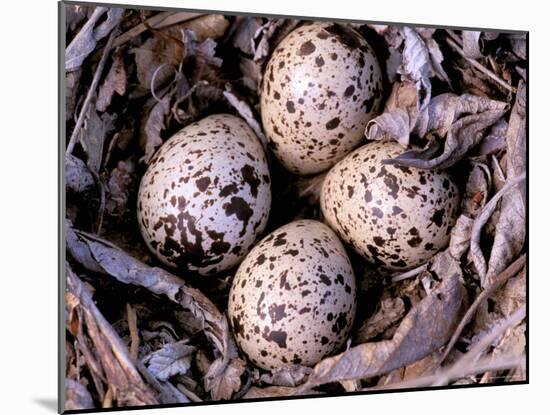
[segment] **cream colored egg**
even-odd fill
[[[275,155],[289,171],[300,174],[312,174],[326,170],[342,158],[362,141],[366,123],[377,114],[382,96],[382,75],[375,53],[360,34],[346,25],[335,23],[320,22],[303,25],[291,32],[275,49],[266,67],[261,90],[261,114],[264,128]]]
[[[450,175],[444,172],[431,171],[383,164],[383,160],[394,158],[402,153],[403,149],[394,142],[374,142],[358,148],[330,170],[322,186],[321,199],[321,207],[325,220],[336,233],[369,261],[390,270],[402,270],[415,267],[428,260],[438,251],[446,247],[457,215],[460,201],[459,192]]]
[[[237,344],[251,362],[264,369],[273,369],[292,364],[313,365],[325,356],[338,350],[347,339],[354,319],[355,311],[356,286],[352,268],[343,246],[332,230],[320,222],[312,220],[297,220],[277,229],[256,245],[241,264],[234,278],[229,295],[228,314]]]
[[[184,128],[164,143],[155,155],[142,178],[139,189],[137,214],[141,233],[150,250],[166,265],[205,274],[213,274],[237,265],[248,252],[264,229],[268,219],[271,201],[270,176],[267,162],[262,145],[248,125],[240,118],[227,114],[218,114],[207,117]]]

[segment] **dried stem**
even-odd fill
[[[428,264],[423,264],[423,265],[392,277],[391,282],[394,283],[410,278],[412,278],[418,275],[427,269]]]
[[[519,307],[519,308],[501,323],[492,328],[492,330],[475,344],[460,360],[464,362],[473,362],[477,360],[478,356],[508,329],[513,327],[523,320],[526,315],[526,305]]]
[[[109,54],[113,47],[113,41],[117,30],[116,26],[111,33],[104,49],[93,78],[80,112],[66,149],[66,154],[71,154],[73,150],[77,140],[86,115],[87,109],[95,95],[98,84]]]
[[[507,90],[514,93],[516,92],[516,88],[513,87],[501,79],[493,72],[485,67],[475,60],[465,56],[464,52],[460,46],[456,42],[449,37],[446,42],[456,51],[468,62],[478,70],[484,74],[489,78]]]
[[[131,341],[130,352],[130,356],[132,360],[136,361],[138,358],[139,338],[137,326],[137,317],[136,312],[128,302],[126,306],[128,324]]]
[[[494,283],[481,292],[465,314],[455,331],[444,352],[438,363],[438,367],[445,360],[465,327],[474,315],[479,305],[489,297],[507,281],[521,271],[526,261],[526,255],[523,254],[507,268],[495,278]]]
[[[510,355],[502,356],[496,359],[491,357],[487,357],[476,362],[471,362],[465,366],[457,363],[448,368],[437,373],[410,380],[363,389],[363,391],[367,391],[391,389],[399,389],[412,388],[442,385],[450,383],[451,381],[463,378],[467,376],[474,375],[488,371],[497,371],[509,369],[525,365],[525,354],[520,355]]]
[[[186,396],[190,401],[195,402],[202,402],[203,400],[193,392],[186,388],[183,384],[179,383],[177,385],[178,390]]]
[[[500,324],[496,326],[455,363],[452,367],[477,367],[476,363],[480,354],[505,332],[507,330],[513,327],[525,318],[526,314],[526,307],[524,304]],[[437,380],[432,384],[435,386],[442,386],[448,384],[450,378],[441,374]],[[482,371],[479,371],[478,373],[497,370],[503,370],[498,368],[486,368]],[[492,360],[492,356],[485,359]]]
[[[128,351],[122,340],[113,328],[101,313],[95,304],[89,290],[76,274],[72,272],[70,265],[66,262],[67,291],[78,300],[78,306],[82,311],[82,317],[86,325],[89,336],[93,343],[96,352],[100,360],[101,370],[105,375],[104,382],[110,386],[114,385],[117,389],[112,390],[113,397],[104,396],[101,402],[109,404],[111,400],[116,400],[118,404],[158,404],[157,400],[148,386],[144,383],[129,356]],[[88,340],[82,339],[79,344],[83,344]]]

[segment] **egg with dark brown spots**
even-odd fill
[[[359,144],[363,138],[365,126],[378,112],[383,93],[382,74],[375,52],[359,33],[344,24],[320,22],[307,24],[296,29],[283,39],[273,52],[264,72],[261,93],[261,114],[263,125],[271,147],[278,159],[289,171],[304,175],[320,172],[329,168]]]
[[[209,116],[185,127],[165,142],[155,155],[142,178],[139,189],[137,215],[141,232],[145,242],[158,259],[168,266],[191,271],[204,275],[214,274],[237,265],[250,250],[265,228],[269,215],[271,200],[270,173],[262,145],[249,126],[240,118],[226,113]]]
[[[255,246],[238,268],[229,293],[228,316],[237,344],[251,362],[261,368],[268,369],[280,368],[290,364],[313,365],[327,355],[339,350],[348,337],[355,316],[356,286],[352,267],[342,244],[332,230],[321,222],[312,220],[297,220],[274,231]]]
[[[459,191],[451,176],[445,172],[425,170],[384,164],[382,160],[394,158],[402,153],[403,149],[394,142],[373,142],[358,148],[331,169],[324,180],[321,193],[321,209],[326,222],[345,241],[369,261],[388,270],[405,270],[420,265],[428,260],[438,251],[446,247],[457,215],[460,201]]]

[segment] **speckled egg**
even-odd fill
[[[319,22],[307,24],[294,30],[276,47],[266,67],[261,90],[261,115],[265,131],[275,155],[289,171],[302,175],[316,173],[328,169],[360,143],[363,138],[366,123],[377,114],[382,97],[382,74],[375,53],[365,40],[358,32],[343,24]]]
[[[393,158],[401,154],[404,150],[395,142],[373,142],[357,149],[330,170],[323,184],[321,194],[321,207],[325,220],[338,235],[369,261],[389,270],[404,270],[422,264],[447,245],[458,211],[460,198],[458,188],[447,173],[382,164],[383,160]]]
[[[212,115],[185,127],[165,142],[155,155],[142,178],[139,189],[137,215],[141,232],[150,250],[166,265],[196,272],[203,275],[210,275],[237,265],[247,253],[265,228],[268,219],[271,201],[270,176],[267,162],[262,145],[248,125],[240,118],[227,114]]]
[[[352,267],[342,244],[332,230],[320,222],[312,220],[299,220],[290,223],[273,232],[256,245],[241,264],[236,274],[229,294],[228,315],[238,345],[251,362],[264,369],[279,368],[289,364],[313,365],[325,356],[339,349],[348,337],[354,319],[356,290]]]

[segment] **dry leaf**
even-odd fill
[[[505,355],[521,355],[525,351],[526,347],[526,326],[525,322],[514,327],[507,329],[502,338],[498,342],[495,347],[492,354],[495,357]]]
[[[239,67],[243,75],[241,80],[242,84],[252,91],[257,95],[260,93],[258,91],[261,84],[262,78],[262,69],[261,64],[251,59],[241,57]]]
[[[522,183],[507,193],[502,198],[500,212],[488,266],[486,283],[490,284],[495,276],[499,274],[517,255],[521,250],[524,244],[526,236],[526,185]],[[526,172],[526,90],[525,85],[522,81],[519,86],[515,104],[510,117],[507,135],[507,162],[506,175],[508,180],[513,179]]]
[[[365,136],[371,140],[382,140],[388,135],[394,139],[405,148],[409,145],[409,135],[415,125],[419,115],[417,91],[414,82],[408,81],[398,82],[393,84],[392,91],[385,105],[384,113],[370,121],[365,128]]]
[[[129,196],[136,178],[135,175],[135,164],[132,159],[123,161],[119,161],[116,167],[111,171],[107,185],[106,208],[107,213],[112,216],[121,216],[126,213]]]
[[[413,80],[416,85],[420,100],[418,109],[422,110],[428,105],[431,99],[431,83],[430,78],[432,69],[430,55],[428,49],[421,36],[413,29],[406,26],[402,28],[401,33],[404,39],[404,46],[402,54],[402,62],[400,67],[397,72],[400,74],[402,79],[406,79]]]
[[[459,61],[457,62],[453,62],[453,65],[461,77],[460,81],[461,85],[460,86],[464,93],[468,93],[474,95],[488,97],[494,94],[493,88],[488,79],[480,77],[478,72],[465,63]],[[462,64],[465,67],[458,66]]]
[[[183,45],[172,39],[168,39],[158,36],[149,39],[140,47],[131,49],[130,53],[134,53],[138,79],[142,87],[148,89],[154,88],[155,90],[163,86],[169,79],[173,78],[175,73],[175,69],[180,63],[184,55]],[[177,38],[183,42],[181,33]],[[152,85],[154,75],[154,85]]]
[[[510,40],[512,50],[516,56],[522,60],[527,60],[527,40],[525,34],[511,34],[507,36]]]
[[[445,141],[444,149],[442,154],[430,159],[425,159],[421,158],[421,152],[414,150],[408,151],[393,159],[384,161],[388,164],[394,164],[408,167],[412,167],[426,169],[445,169],[450,167],[463,158],[471,148],[478,144],[481,139],[486,128],[493,124],[504,114],[505,110],[489,110],[479,114],[469,115],[464,117],[453,123]]]
[[[178,342],[167,344],[160,349],[154,352],[142,359],[143,363],[147,365],[149,370],[153,376],[162,381],[166,381],[171,377],[178,374],[185,375],[191,366],[191,360],[196,348],[193,346],[186,344],[187,340]]]
[[[479,212],[485,205],[487,201],[491,187],[491,171],[484,163],[474,163],[467,182],[465,192],[462,199],[461,205],[463,213],[467,215],[471,218],[475,218],[479,213]]]
[[[140,161],[145,162],[147,165],[152,158],[158,147],[162,145],[163,141],[161,137],[161,133],[165,128],[165,117],[169,114],[171,97],[167,94],[151,108],[144,125],[143,132],[141,136],[140,145],[144,153],[144,154]]]
[[[205,389],[210,392],[212,400],[228,400],[241,388],[241,380],[240,378],[246,369],[246,364],[241,358],[234,358],[222,371],[221,368],[224,363],[223,361],[219,360],[214,361],[205,377]]]
[[[273,370],[271,374],[262,374],[260,378],[261,381],[267,384],[275,386],[291,387],[295,387],[301,384],[306,380],[312,369],[309,367],[294,364]]]
[[[444,59],[443,55],[437,43],[431,36],[427,38],[423,36],[430,55],[433,73],[439,78],[444,81],[448,84],[451,84],[447,74],[443,68],[442,63]]]
[[[381,387],[401,382],[403,379],[403,377],[405,370],[404,366],[403,368],[396,369],[392,371],[387,374],[380,377],[376,384],[378,386],[376,387]]]
[[[96,109],[101,112],[104,112],[110,104],[113,96],[114,92],[121,96],[125,94],[126,91],[127,75],[123,57],[119,51],[115,51],[112,56],[113,62],[111,67],[102,85],[100,86],[98,96],[96,103]]]
[[[206,336],[221,355],[212,364],[205,378],[205,383],[209,384],[214,392],[222,396],[234,387],[235,380],[228,376],[239,372],[240,368],[244,364],[237,356],[236,347],[230,334],[227,319],[207,297],[198,290],[189,286],[181,279],[160,268],[147,266],[112,244],[102,239],[83,232],[74,230],[71,226],[67,224],[66,231],[67,248],[72,257],[87,269],[91,271],[107,274],[126,284],[132,284],[144,287],[158,295],[164,294],[172,301],[191,311],[192,315],[203,330]]]
[[[83,317],[82,325],[85,325],[87,338],[84,338],[84,329],[79,329],[77,340],[85,356],[88,367],[99,379],[103,379],[106,384],[114,388],[113,398],[121,406],[150,405],[159,404],[152,392],[142,379],[130,358],[128,350],[125,344],[99,310],[93,300],[90,291],[84,284],[72,271],[68,263],[66,262],[67,294],[72,296],[79,301],[76,306]],[[89,341],[97,357],[97,362],[88,348]]]
[[[418,92],[418,107],[420,111],[424,110],[430,102],[431,98],[431,84],[430,77],[435,75],[449,84],[449,79],[441,64],[444,59],[438,44],[432,37],[435,31],[434,29],[415,29],[405,26],[400,31],[399,36],[395,33],[395,29],[391,30],[386,30],[384,33],[386,40],[390,47],[390,57],[388,61],[388,71],[391,80],[393,76],[394,69],[398,62],[401,61],[400,65],[395,69],[396,73],[401,75],[401,80],[410,80],[414,81]],[[400,56],[397,51],[402,41],[403,49]]]
[[[65,11],[66,31],[74,31],[79,23],[87,17],[93,11],[93,7],[82,5],[69,4],[65,4]]]
[[[94,186],[95,182],[94,178],[82,160],[70,154],[65,154],[65,181],[67,189],[77,194],[82,193],[90,189]]]
[[[494,213],[498,203],[503,196],[508,192],[524,182],[526,176],[525,172],[517,177],[508,179],[504,187],[497,192],[486,204],[475,219],[472,228],[472,233],[470,243],[470,255],[476,270],[481,279],[483,287],[484,286],[487,272],[487,264],[482,250],[480,246],[481,233],[484,226]]]
[[[65,119],[68,120],[72,119],[74,110],[76,105],[76,101],[77,93],[80,83],[80,78],[82,73],[81,69],[80,69],[67,73],[65,79],[65,96],[66,102],[65,115]]]
[[[258,121],[254,115],[251,108],[244,99],[237,97],[231,89],[229,84],[226,84],[226,90],[222,93],[232,107],[234,108],[247,123],[251,128],[260,140],[265,149],[267,149],[267,140]]]
[[[206,15],[198,18],[163,29],[153,37],[149,39],[140,47],[132,49],[130,52],[135,54],[135,58],[137,69],[137,75],[141,86],[147,89],[152,87],[151,83],[154,74],[155,78],[154,88],[158,89],[174,76],[175,70],[185,58],[196,55],[215,66],[221,66],[221,59],[213,57],[216,44],[215,39],[223,35],[229,24],[228,20],[223,15]]]
[[[419,113],[416,104],[416,93],[411,87],[411,83],[395,84],[384,113],[370,121],[367,125],[365,133],[368,139],[379,140],[389,137],[397,141],[404,146],[408,146],[410,133],[422,138],[434,133],[440,137],[453,134],[446,144],[444,152],[436,159],[442,162],[457,152],[452,158],[461,157],[462,152],[467,150],[478,142],[482,137],[476,137],[477,141],[473,141],[468,135],[471,131],[470,124],[474,122],[481,130],[486,117],[490,121],[495,116],[503,113],[507,107],[506,103],[466,94],[459,96],[449,93],[442,94],[433,98],[427,108]],[[424,151],[411,150],[398,157],[393,163],[404,165],[415,163],[414,167],[429,168],[437,167],[425,167],[434,162],[427,158],[426,154],[420,154]],[[456,142],[455,136],[462,128],[464,124],[470,128],[461,134],[467,137]],[[474,119],[460,118],[464,114],[478,115]],[[434,148],[430,153],[430,157],[437,152]]]
[[[491,127],[490,133],[486,135],[481,142],[477,154],[482,155],[490,155],[498,153],[506,148],[506,133],[508,129],[508,124],[505,119],[501,119]]]
[[[114,123],[117,117],[116,114],[103,113],[100,117],[95,110],[95,105],[89,105],[85,122],[79,133],[79,140],[87,156],[87,166],[92,173],[98,174],[102,165],[104,146],[105,141],[107,137],[114,129]]]
[[[445,344],[451,335],[456,324],[465,294],[465,290],[462,283],[462,273],[459,265],[446,251],[437,255],[434,259],[431,268],[433,272],[437,273],[441,281],[437,287],[408,313],[401,323],[392,340],[361,344],[333,357],[326,358],[317,364],[305,385],[301,389],[311,388],[323,384],[338,381],[367,378],[387,373],[400,367],[408,365],[426,356]]]
[[[254,54],[254,60],[258,61],[266,58],[282,39],[294,29],[299,24],[300,20],[284,19],[273,19],[261,26],[256,32],[254,36],[255,47]]]
[[[409,115],[404,109],[399,108],[390,112],[385,112],[368,123],[367,128],[368,129],[367,138],[371,140],[382,140],[387,133],[400,144],[404,147],[407,148],[409,144],[409,135],[413,126],[410,125],[411,120]]]
[[[90,394],[86,388],[80,383],[72,379],[66,378],[65,381],[65,401],[64,410],[68,411],[71,410],[87,410],[95,408],[92,398]]]
[[[95,49],[97,42],[109,34],[113,28],[117,26],[122,19],[125,10],[121,8],[116,8],[96,7],[91,16],[71,42],[67,47],[65,53],[65,70],[69,72],[80,68],[85,58]],[[94,26],[107,11],[107,18],[100,24],[96,28]]]
[[[203,42],[209,38],[216,40],[224,35],[229,26],[229,20],[224,15],[218,14],[207,14],[178,25],[170,26],[172,27],[166,29],[167,33],[174,35],[180,33],[182,29],[186,29],[195,33],[197,42]]]
[[[279,386],[270,386],[265,388],[251,387],[247,393],[243,397],[243,399],[257,399],[279,397],[284,397],[304,395],[316,395],[320,393],[318,392],[309,390],[304,392],[299,388]]]
[[[418,378],[424,375],[433,371],[435,365],[437,360],[434,356],[434,354],[430,354],[424,358],[405,367],[405,369],[402,380],[410,380]]]
[[[232,37],[232,45],[247,55],[253,56],[255,47],[253,40],[254,35],[262,25],[262,19],[257,17],[242,16],[244,17],[237,17],[239,20],[238,25]]]
[[[483,56],[480,49],[480,44],[479,44],[481,32],[477,31],[473,31],[463,30],[462,33],[462,48],[466,57],[473,59],[478,59]]]
[[[466,215],[461,214],[458,218],[451,232],[450,240],[449,245],[449,253],[455,260],[459,261],[464,253],[468,251],[470,244],[471,233],[474,220],[470,217]]]
[[[503,315],[508,317],[516,310],[526,304],[526,270],[524,267],[523,270],[517,275],[509,279],[505,286],[501,289],[492,297],[496,304],[496,309]]]
[[[206,39],[200,43],[198,42],[196,34],[192,31],[187,29],[183,31],[185,35],[186,57],[192,56],[196,56],[200,58],[205,62],[210,65],[217,67],[221,67],[223,61],[219,58],[215,57],[215,55],[217,44],[213,39],[209,38]]]
[[[402,299],[399,297],[392,298],[391,296],[387,296],[381,300],[379,308],[376,313],[364,322],[358,330],[355,339],[355,343],[363,343],[372,340],[384,332],[402,318],[405,313],[405,305]]]

